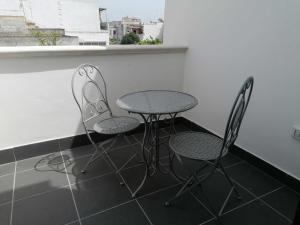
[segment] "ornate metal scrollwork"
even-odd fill
[[[230,148],[234,143],[238,136],[239,131],[243,117],[248,106],[249,102],[252,92],[254,81],[253,77],[249,77],[244,83],[241,88],[236,98],[230,113],[225,132],[225,133],[222,150],[224,148]]]
[[[73,75],[72,80],[72,93],[75,100],[81,113],[84,126],[86,126],[86,122],[95,117],[100,116],[108,111],[112,115],[108,102],[107,97],[106,84],[104,79],[99,68],[90,64],[83,64],[78,67]],[[80,79],[82,85],[80,86],[81,90],[75,90],[75,85],[77,78],[81,78]]]

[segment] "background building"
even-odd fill
[[[24,31],[31,28],[47,30],[46,32],[53,29],[59,32],[62,36],[68,37],[78,37],[78,42],[74,41],[74,38],[70,39],[70,44],[92,45],[102,45],[109,44],[109,35],[106,22],[105,13],[106,9],[100,8],[97,0],[87,0],[83,1],[77,0],[50,0],[41,2],[41,0],[0,0],[0,11],[1,19],[9,17],[10,23],[7,18],[3,23],[7,24],[6,28],[9,35],[9,25],[11,30],[18,29]],[[21,18],[22,16],[25,24],[21,25]],[[15,26],[20,28],[12,28]],[[65,45],[67,43],[60,43]],[[14,20],[16,23],[14,26]],[[23,32],[24,35],[27,32]],[[12,32],[10,35],[14,35]],[[15,19],[14,17],[19,17]]]
[[[141,40],[152,39],[159,39],[161,42],[163,39],[163,22],[164,21],[160,20],[157,22],[142,23],[142,21],[141,20],[137,18],[123,17],[121,21],[115,21],[109,22],[109,34],[111,39],[114,39],[120,41],[124,35],[125,35],[132,32],[136,34],[140,37]]]
[[[162,20],[161,20],[157,22],[153,22],[145,23],[143,25],[143,34],[142,38],[143,40],[150,39],[159,39],[161,42],[163,39],[163,26],[164,24]]]
[[[141,20],[137,18],[133,17],[123,17],[121,21],[115,21],[109,22],[110,37],[111,39],[115,39],[120,41],[124,35],[125,35],[132,32],[142,37],[143,33],[143,26]]]

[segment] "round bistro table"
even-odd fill
[[[138,114],[143,118],[145,126],[144,137],[143,135],[142,152],[143,160],[145,164],[145,174],[140,184],[134,192],[133,191],[132,197],[136,196],[143,186],[147,178],[153,176],[157,171],[165,173],[160,162],[159,151],[160,147],[159,126],[159,121],[162,116],[170,116],[170,133],[175,132],[174,123],[175,117],[180,113],[191,109],[199,103],[196,98],[189,94],[177,91],[165,90],[148,90],[146,91],[140,91],[127,94],[121,97],[117,100],[117,104],[120,108],[132,113]],[[171,164],[171,157],[169,152],[170,166]],[[150,145],[149,149],[145,148]]]

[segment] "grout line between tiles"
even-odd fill
[[[16,173],[17,163],[15,154],[13,150],[12,151],[14,158],[15,162],[14,169],[13,187],[12,194],[11,206],[10,219],[10,225],[12,225],[13,220],[13,216],[14,202],[15,187],[16,181]]]
[[[263,200],[261,198],[279,190],[286,186],[284,185],[283,185],[271,191],[259,196],[257,196],[252,192],[238,182],[234,179],[231,178],[234,182],[255,198],[251,200],[224,213],[223,215],[227,214],[236,210],[253,202],[257,200],[261,200],[264,204],[273,210],[273,211],[287,220],[289,221],[287,222],[292,222],[291,220],[279,212]],[[214,216],[211,211],[191,192],[190,192],[195,199],[202,205]],[[245,162],[243,161],[240,162],[236,163],[235,164],[230,166],[231,167]],[[214,218],[205,222],[199,225],[201,225],[211,221],[212,220],[216,218],[214,217]]]
[[[274,208],[269,204],[262,199],[260,198],[258,199],[261,201],[267,206],[275,212],[284,218],[291,223],[293,223],[293,221],[280,212]]]
[[[108,211],[116,208],[123,205],[130,203],[147,196],[157,193],[161,191],[163,191],[167,189],[169,189],[175,186],[176,185],[173,185],[166,187],[147,194],[143,196],[133,199],[130,200],[119,204],[109,208],[103,210],[89,215],[81,218],[83,220],[99,214],[101,214]],[[179,185],[178,183],[177,185]]]
[[[153,224],[149,217],[139,202],[138,199],[135,199],[135,200],[142,212],[146,218],[150,225],[154,225]]]
[[[141,199],[145,197],[147,197],[160,192],[173,188],[180,185],[181,184],[175,184],[162,188],[159,189],[150,193],[146,194],[136,198],[137,199]]]
[[[3,166],[7,165],[11,163],[15,163],[16,161],[17,160],[9,162],[8,162],[0,164],[0,168]],[[1,150],[0,149],[0,151],[1,151]]]
[[[111,163],[114,168],[111,168],[115,170],[114,172],[114,175],[115,173],[117,177],[118,175],[122,180],[126,187],[132,196],[132,192],[130,188],[127,184],[121,173],[122,169],[117,175],[115,172],[116,171],[119,169],[117,167],[111,158],[109,154],[107,154],[107,157],[108,159]]]
[[[210,218],[212,219],[207,220],[200,224],[198,225],[204,225],[214,220],[217,220],[214,218]]]
[[[46,191],[31,195],[15,200],[13,201],[16,202],[24,200],[38,196],[49,193],[57,191],[64,188],[69,187],[69,184],[65,185],[62,186],[58,187],[57,187],[51,190]],[[107,175],[113,174],[113,172],[109,172],[98,176],[92,177],[88,179],[82,181],[71,183],[70,181],[70,185],[80,184],[83,183],[96,179],[103,177]],[[11,201],[10,201],[8,202],[7,202],[0,204],[0,206],[3,205],[8,204],[6,203],[11,203]]]
[[[284,186],[281,186],[271,191],[266,193],[259,196],[256,197],[258,198],[262,198],[277,191],[284,188],[286,186],[282,185]]]
[[[283,215],[263,200],[262,198],[284,187],[284,185],[276,189],[262,195],[257,196],[239,183],[235,180],[233,180],[236,184],[240,186],[254,197],[254,199],[224,213],[224,215],[232,212],[257,200],[261,200],[266,206],[270,208],[275,212],[286,219],[291,222],[287,217]],[[121,204],[102,211],[88,216],[83,218],[90,217],[97,214],[101,213],[133,201],[136,201],[140,208],[143,209],[138,200],[147,196],[172,188],[181,184],[175,184],[177,185],[172,185],[155,191]],[[32,197],[37,195],[31,196],[14,201],[14,196],[15,184],[16,174],[24,171],[16,172],[17,164],[16,157],[15,159],[15,164],[14,173],[11,173],[0,176],[1,177],[9,175],[14,174],[13,193],[12,199],[11,220],[10,224],[12,224],[13,202],[15,202]],[[72,196],[78,216],[79,220],[76,220],[68,223],[69,224],[73,222],[78,221],[81,225],[81,219],[79,216],[79,214],[75,200],[71,187],[71,186],[77,182],[71,184],[70,179],[69,181],[68,174],[66,168],[65,160],[63,158],[64,168],[65,166],[66,175],[68,179],[68,185],[58,188],[59,189],[65,187],[69,187],[71,190]],[[133,134],[134,139],[136,139],[138,143],[135,143],[117,148],[112,150],[112,151],[139,144],[141,142]],[[85,180],[76,183],[82,183],[91,180],[96,179],[109,174],[111,174],[114,172],[110,172],[105,174]],[[247,162],[243,160],[233,164],[225,168],[229,168]],[[139,164],[133,166],[124,168],[124,170],[134,168],[140,166]],[[131,190],[125,181],[122,175],[120,174],[121,177],[124,182],[131,193]],[[199,225],[205,224],[215,219],[213,218],[206,221]],[[270,175],[266,173],[258,168],[254,166],[254,168],[270,176]],[[37,194],[38,195],[58,190],[53,190]],[[75,158],[77,159],[89,156],[89,154],[83,156]],[[194,198],[199,201],[194,194],[192,194]],[[8,202],[5,203],[0,205],[8,204]],[[41,168],[47,166],[47,165],[40,167]],[[26,170],[25,171],[34,169],[34,168]],[[60,151],[61,155],[62,157],[62,151]],[[201,201],[200,204],[204,205]],[[143,212],[146,217],[148,216]],[[148,222],[152,224],[151,221]],[[253,165],[249,163],[251,166]],[[14,156],[15,157],[15,153]]]
[[[13,201],[16,202],[28,199],[45,194],[57,191],[67,187],[69,188],[69,184],[64,185],[59,187],[54,188],[54,189],[42,192],[28,196],[15,200]],[[71,187],[72,185],[84,183],[89,181],[103,177],[107,175],[113,174],[113,172],[110,172],[97,176],[81,181],[72,183],[70,182]],[[0,206],[3,205],[10,203],[12,202],[10,201],[8,202],[6,202],[2,204],[0,204]]]
[[[73,182],[70,181],[70,185],[82,184],[83,183],[94,180],[100,178],[104,177],[105,176],[114,174],[114,171],[110,171],[112,172],[109,172],[96,176],[86,179],[81,181]]]
[[[10,201],[2,203],[1,202],[0,207],[13,203]]]
[[[127,170],[141,166],[142,166],[144,165],[140,163],[136,163],[138,164],[127,167],[124,168],[120,171],[124,171]],[[168,158],[168,156],[163,156],[165,157],[161,157],[160,160],[162,160]],[[143,161],[142,163],[144,163]]]
[[[233,181],[245,190],[254,197],[254,199],[233,209],[228,211],[223,214],[224,215],[231,212],[235,210],[251,203],[254,201],[259,200],[261,201],[268,207],[276,213],[285,219],[289,222],[292,223],[292,221],[284,215],[275,209],[263,200],[262,198],[268,195],[281,189],[285,187],[285,185],[281,185],[281,186],[273,190],[259,196],[258,196],[251,191],[246,188],[246,187],[242,185],[234,179],[231,178]]]
[[[0,176],[0,178],[5,177],[11,175],[12,175],[16,172],[9,172],[11,173],[4,174]],[[14,167],[15,167],[15,166],[14,165]]]
[[[278,180],[270,174],[266,172],[258,167],[249,162],[245,160],[244,159],[245,164],[247,164],[251,167],[257,170],[265,175],[278,182],[279,183],[283,184],[282,182]]]
[[[123,148],[125,148],[137,145],[139,144],[137,141],[136,143],[126,144],[128,145],[123,145],[119,147],[112,148],[109,152],[113,152],[119,150]]]
[[[147,194],[140,197],[135,198],[138,199],[139,199],[146,196],[157,193],[157,192],[164,191],[166,189],[168,189],[176,186],[180,184],[174,184],[176,185],[171,185],[167,187],[159,189],[153,192]],[[133,193],[131,189],[124,178],[123,177],[121,173],[119,175],[123,181],[127,188],[131,194],[132,196],[132,192]],[[138,164],[138,165],[133,166],[128,168],[124,168],[124,170],[140,166],[142,166]],[[110,159],[114,166],[116,166],[112,159],[111,159],[109,155],[108,156],[109,160]]]
[[[42,192],[28,196],[15,200],[14,201],[14,202],[18,202],[19,201],[28,199],[34,197],[49,193],[65,188],[70,186],[69,185],[68,183],[67,185],[65,185],[55,188],[54,189]],[[113,171],[98,175],[100,176],[95,176],[81,181],[75,182],[71,182],[70,180],[70,185],[79,184],[83,183],[96,179],[103,177],[107,175],[111,175],[114,174],[114,171]],[[3,205],[10,203],[12,202],[10,200],[9,202],[1,203],[0,206]],[[67,167],[63,166],[65,167],[64,169],[67,175],[68,173],[65,168]],[[138,165],[134,166],[132,167],[135,167],[140,166]],[[28,170],[32,170],[34,169],[30,169]],[[2,175],[5,176],[7,175]],[[123,177],[122,178],[124,181]],[[27,169],[26,171],[28,171]]]
[[[257,201],[257,199],[255,198],[238,206],[232,209],[225,212],[225,214],[224,212],[222,216],[230,213],[234,211],[250,204],[255,201]]]
[[[64,168],[66,173],[66,177],[68,182],[68,185],[70,190],[74,205],[78,219],[79,224],[82,225],[82,223],[80,217],[80,216],[76,202],[73,191],[71,186],[69,177],[67,171],[65,161],[63,157],[61,151],[60,154],[62,158],[64,164]],[[59,145],[59,150],[60,148],[60,143]]]
[[[195,196],[194,193],[193,194],[191,190],[190,193],[194,199],[204,207],[213,217],[213,219],[217,219],[216,218],[212,211],[203,203],[202,202],[202,201]]]
[[[103,210],[89,215],[81,218],[81,220],[85,220],[86,219],[94,216],[97,215],[104,213],[111,210],[127,204],[135,201],[136,200],[132,199],[131,200],[124,202],[109,208]]]
[[[66,225],[71,225],[77,222],[79,223],[79,220],[73,220],[73,221],[63,224]]]
[[[242,160],[236,163],[230,164],[232,165],[224,166],[225,169],[228,169],[241,164],[246,163],[244,162],[246,161]]]
[[[17,202],[28,199],[42,195],[57,191],[62,189],[68,187],[68,184],[60,187],[55,188],[55,189],[42,192],[28,196],[15,200],[13,201],[16,202]]]
[[[46,167],[49,165],[43,165],[41,166],[40,166],[36,168],[31,168],[18,171],[16,171],[17,174],[37,169],[41,169]],[[70,160],[76,160],[84,158],[92,155],[92,153],[89,153],[87,154],[73,158],[70,158]],[[139,144],[137,143],[133,143],[135,144],[132,144],[116,148],[111,150],[112,152],[116,150],[119,150],[123,148],[128,147]],[[6,174],[0,176],[0,178],[5,176],[13,174],[13,172]],[[52,153],[48,154],[45,154],[45,156],[47,156],[51,154],[61,153],[60,152],[60,151]],[[62,151],[61,151],[62,153],[64,152]],[[1,164],[0,168],[2,166]],[[41,157],[43,156],[42,154]],[[37,155],[36,157],[38,157]],[[26,158],[25,160],[27,160]]]

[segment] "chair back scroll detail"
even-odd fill
[[[228,149],[234,144],[238,136],[241,124],[247,108],[250,100],[254,83],[254,78],[252,77],[248,77],[240,89],[230,112],[226,127],[225,133],[219,159],[222,157],[223,152],[225,148]]]
[[[109,104],[108,104],[106,84],[102,74],[99,68],[93,65],[89,64],[82,64],[76,69],[72,77],[71,86],[74,99],[80,111],[81,115],[82,122],[86,131],[88,132],[87,123],[93,119],[107,113],[112,117],[112,113]]]

